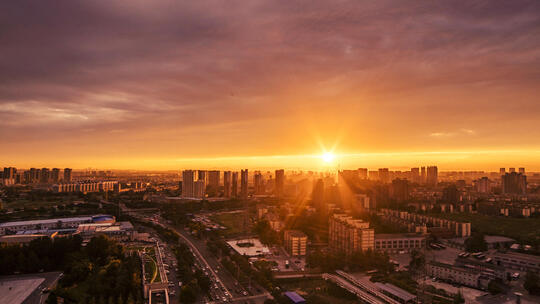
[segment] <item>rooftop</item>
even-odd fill
[[[256,238],[251,239],[237,240],[226,241],[230,246],[241,255],[252,256],[257,256],[267,254],[271,251],[265,246]],[[252,246],[242,246],[242,244],[248,244],[252,244]]]
[[[0,226],[1,227],[21,226],[28,225],[49,224],[57,223],[58,221],[67,222],[89,221],[91,221],[93,217],[89,216],[88,216],[83,217],[62,218],[48,219],[33,220],[23,221],[18,221],[1,223]]]
[[[284,233],[288,233],[290,236],[297,237],[307,237],[306,234],[301,231],[297,230],[289,230]]]
[[[381,289],[386,291],[391,294],[405,301],[406,302],[410,301],[416,298],[416,296],[398,287],[391,284],[385,283],[375,283],[375,285]]]
[[[536,263],[540,263],[540,256],[538,256],[527,254],[520,253],[514,252],[508,252],[506,253],[498,252],[493,255],[496,257],[501,257],[519,259],[524,260],[528,260]]]
[[[295,292],[293,292],[287,291],[289,292],[285,292],[285,296],[286,296],[294,303],[304,303],[306,302],[304,298],[299,295]]]
[[[484,239],[487,243],[491,243],[508,242],[515,242],[515,240],[514,239],[502,236],[494,236],[486,235],[485,234]]]
[[[18,304],[22,303],[41,285],[45,280],[44,278],[34,277],[36,278],[27,277],[29,278],[13,279],[8,279],[0,281],[0,293],[2,294],[3,302],[1,303],[10,304]]]

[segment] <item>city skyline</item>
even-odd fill
[[[117,159],[111,160],[115,164],[109,166],[107,162],[95,162],[91,163],[85,159],[68,162],[48,162],[44,160],[35,161],[28,163],[18,163],[11,160],[0,160],[0,167],[13,167],[25,169],[46,167],[51,168],[60,168],[69,167],[79,171],[89,169],[102,170],[176,171],[196,168],[204,170],[238,170],[246,168],[252,170],[273,170],[278,169],[327,172],[348,169],[366,168],[370,169],[387,168],[391,170],[407,170],[424,166],[435,165],[442,171],[474,171],[497,172],[501,168],[513,168],[526,167],[528,172],[535,172],[540,171],[540,165],[516,159],[520,159],[530,152],[516,151],[506,151],[502,152],[494,151],[488,151],[470,152],[462,151],[460,152],[443,152],[369,153],[343,154],[331,153],[300,155],[246,156],[203,158],[169,159],[145,159],[145,164],[132,165],[135,160]],[[502,157],[502,161],[487,159],[485,157],[496,154]]]
[[[540,171],[540,144],[536,143],[540,105],[537,101],[540,40],[540,4],[534,1],[437,3],[421,2],[398,6],[396,1],[324,3],[282,3],[278,6],[266,1],[217,3],[180,3],[165,1],[136,1],[126,5],[119,2],[73,4],[68,1],[55,4],[37,3],[29,7],[11,2],[0,3],[2,34],[0,41],[0,126],[1,166],[32,167],[50,166],[79,168],[92,167],[126,169],[227,168],[232,167],[306,169],[329,168],[319,157],[330,151],[339,156],[335,164],[343,168],[366,167],[412,167],[424,163],[438,164],[441,169],[495,170],[499,166],[522,166]]]

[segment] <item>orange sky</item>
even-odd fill
[[[15,0],[0,3],[0,166],[144,169],[221,168],[225,167],[313,169],[379,167],[397,168],[436,164],[442,169],[495,170],[500,167],[526,167],[529,171],[540,170],[540,101],[540,3],[536,1],[514,1],[503,3],[460,1],[445,2],[353,1],[297,3],[262,1],[193,1],[181,3],[174,1],[89,2],[82,4],[69,1],[24,5]],[[332,164],[324,164],[319,157],[327,149],[342,155]]]

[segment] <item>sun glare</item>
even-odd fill
[[[331,163],[335,158],[335,155],[334,154],[330,152],[327,152],[322,155],[322,157],[323,161],[327,163]]]

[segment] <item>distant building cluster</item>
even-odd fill
[[[182,197],[189,199],[201,199],[207,197],[216,197],[221,196],[227,198],[236,198],[247,199],[250,194],[257,195],[265,195],[272,193],[276,196],[282,196],[284,192],[285,175],[284,170],[275,170],[275,179],[266,180],[264,175],[260,171],[256,171],[253,175],[252,191],[250,191],[249,174],[248,169],[243,169],[239,172],[227,171],[223,171],[223,179],[221,179],[221,171],[215,170],[205,171],[207,170],[186,170],[182,171],[182,179],[180,187],[182,191]],[[268,188],[273,185],[273,191]]]
[[[366,180],[379,181],[383,183],[389,183],[395,179],[405,179],[411,182],[435,186],[438,182],[438,166],[426,166],[428,167],[413,168],[409,171],[391,171],[387,168],[381,168],[371,171],[366,168],[360,168],[356,170],[341,170],[338,174],[338,183],[343,183],[354,184],[361,180]]]
[[[81,192],[85,193],[92,192],[102,192],[118,190],[120,184],[116,181],[102,181],[98,182],[92,181],[80,181],[76,183],[68,183],[56,184],[52,186],[53,191],[58,193],[73,192]]]
[[[5,167],[2,173],[0,180],[2,184],[6,186],[18,184],[48,184],[61,182],[71,182],[72,178],[72,169],[66,168],[62,170],[58,168],[40,168],[42,169],[31,168],[28,170],[22,171],[18,171],[17,168],[11,167]]]

